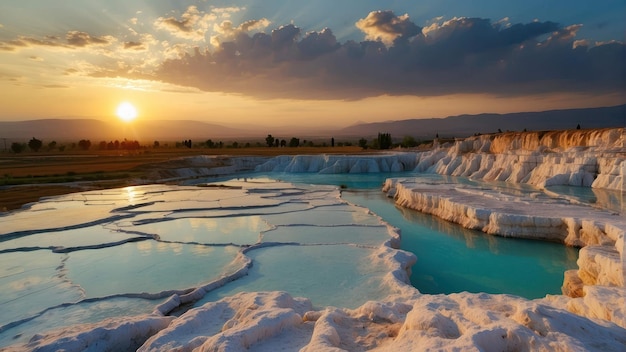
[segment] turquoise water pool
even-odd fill
[[[480,292],[513,294],[528,298],[539,298],[549,294],[560,294],[565,270],[577,268],[578,249],[547,242],[499,237],[485,234],[479,231],[465,229],[457,224],[450,223],[429,215],[398,207],[381,190],[382,183],[389,177],[428,177],[439,181],[445,178],[437,175],[416,175],[411,173],[389,174],[334,174],[326,175],[302,173],[270,173],[261,175],[250,174],[246,177],[268,177],[296,183],[337,185],[343,188],[342,196],[345,200],[368,208],[392,225],[401,229],[402,239],[400,248],[415,253],[419,261],[412,269],[411,282],[420,292],[432,294],[462,292]],[[480,187],[489,187],[514,193],[540,192],[528,185],[510,185],[500,182],[491,184],[480,181]],[[445,177],[446,182],[455,182],[472,185],[476,182],[466,179]]]

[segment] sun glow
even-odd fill
[[[136,109],[131,103],[127,102],[123,102],[118,105],[118,106],[116,110],[116,115],[122,120],[126,122],[129,122],[133,120],[137,117],[137,111]]]

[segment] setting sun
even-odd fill
[[[137,111],[136,109],[131,103],[127,102],[123,102],[117,107],[116,114],[122,121],[129,122],[133,120],[137,117]]]

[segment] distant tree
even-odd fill
[[[59,151],[63,152],[64,150],[65,152],[66,146],[64,145],[62,145],[58,147]]]
[[[581,125],[579,124],[578,123],[576,129],[579,130],[581,129]]]
[[[333,136],[331,139],[331,147],[334,147],[335,145],[335,140]]]
[[[235,148],[235,149],[239,147],[239,143],[237,141],[233,141],[231,146],[233,147],[231,148]]]
[[[279,139],[275,139],[274,143],[275,145],[275,147],[279,147],[280,141]]]
[[[15,153],[21,153],[24,149],[24,148],[23,144],[17,142],[13,142],[11,145],[11,150]]]
[[[48,149],[50,150],[54,150],[56,148],[57,144],[57,142],[55,141],[50,141],[52,142],[48,143]]]
[[[33,137],[28,143],[28,146],[32,151],[37,152],[40,150],[43,145],[43,142],[40,140]]]
[[[91,143],[90,140],[87,140],[83,139],[78,142],[78,147],[82,149],[83,150],[87,150],[91,147]]]
[[[282,147],[286,147],[287,145],[287,141],[284,139],[283,138],[280,142],[280,146]]]
[[[368,145],[368,141],[364,138],[360,138],[362,139],[359,139],[358,143],[359,147],[361,147],[363,149],[367,149]]]
[[[390,149],[392,144],[391,134],[387,133],[378,133],[377,142],[378,140],[378,149],[384,150],[386,149]]]
[[[300,140],[297,138],[293,137],[290,139],[289,146],[290,147],[298,147],[300,143]]]
[[[274,145],[275,139],[271,134],[268,134],[266,138],[265,139],[266,143],[268,147],[272,147]]]
[[[252,145],[248,142],[246,142],[244,146],[244,148],[250,148],[251,146]]]
[[[105,141],[101,141],[99,144],[99,145],[98,149],[101,150],[106,150],[108,145],[109,144]]]
[[[412,136],[405,136],[402,141],[401,143],[402,147],[409,148],[417,146],[418,143],[417,142]]]
[[[153,148],[159,148],[160,146],[160,142],[158,141],[154,141],[153,144]]]
[[[502,133],[502,131],[499,127],[498,132],[498,133]]]
[[[121,149],[128,150],[136,150],[141,148],[141,147],[138,141],[132,141],[124,139],[126,140],[122,141],[120,145]]]
[[[215,143],[210,139],[208,139],[205,143],[205,145],[209,148],[215,148]]]

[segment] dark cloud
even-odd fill
[[[62,41],[59,37],[47,35],[42,38],[43,39],[33,37],[21,36],[16,39],[3,42],[0,42],[0,50],[5,51],[14,51],[18,49],[32,47],[70,48],[68,49],[78,48],[82,48],[96,45],[97,46],[111,45],[116,40],[110,36],[105,36],[101,37],[93,36],[85,32],[77,31],[68,31],[65,37],[65,41]]]
[[[46,36],[42,39],[35,38],[33,37],[21,36],[16,39],[3,42],[0,42],[0,50],[5,51],[14,51],[21,48],[31,47],[35,46],[56,47],[62,47],[67,46],[60,41],[58,37],[50,36]]]
[[[625,88],[624,60],[626,53],[624,43],[613,43],[591,46],[575,38],[579,26],[564,27],[552,22],[536,22],[506,26],[479,18],[456,18],[421,31],[404,16],[398,17],[389,12],[375,12],[360,22],[366,33],[383,32],[393,34],[393,44],[388,45],[379,40],[338,42],[330,29],[303,34],[299,28],[293,25],[281,26],[269,34],[261,33],[254,34],[240,33],[231,41],[222,43],[216,51],[198,49],[180,58],[165,61],[154,75],[162,81],[209,91],[230,92],[265,98],[336,99],[358,99],[386,94],[393,95],[436,95],[458,93],[520,94],[550,92],[623,92]]]
[[[98,37],[92,36],[86,32],[76,31],[69,31],[66,36],[66,41],[69,46],[80,47],[84,47],[94,45],[108,45],[113,42],[113,38],[109,37]]]
[[[196,40],[203,40],[207,27],[207,20],[211,18],[211,16],[201,11],[194,5],[188,7],[184,13],[183,12],[180,19],[173,17],[159,17],[155,22],[155,26],[156,28],[165,30],[178,37]]]
[[[129,42],[125,42],[124,45],[124,49],[129,50],[135,50],[139,51],[147,49],[146,48],[144,44],[140,42],[135,42],[131,41]]]

